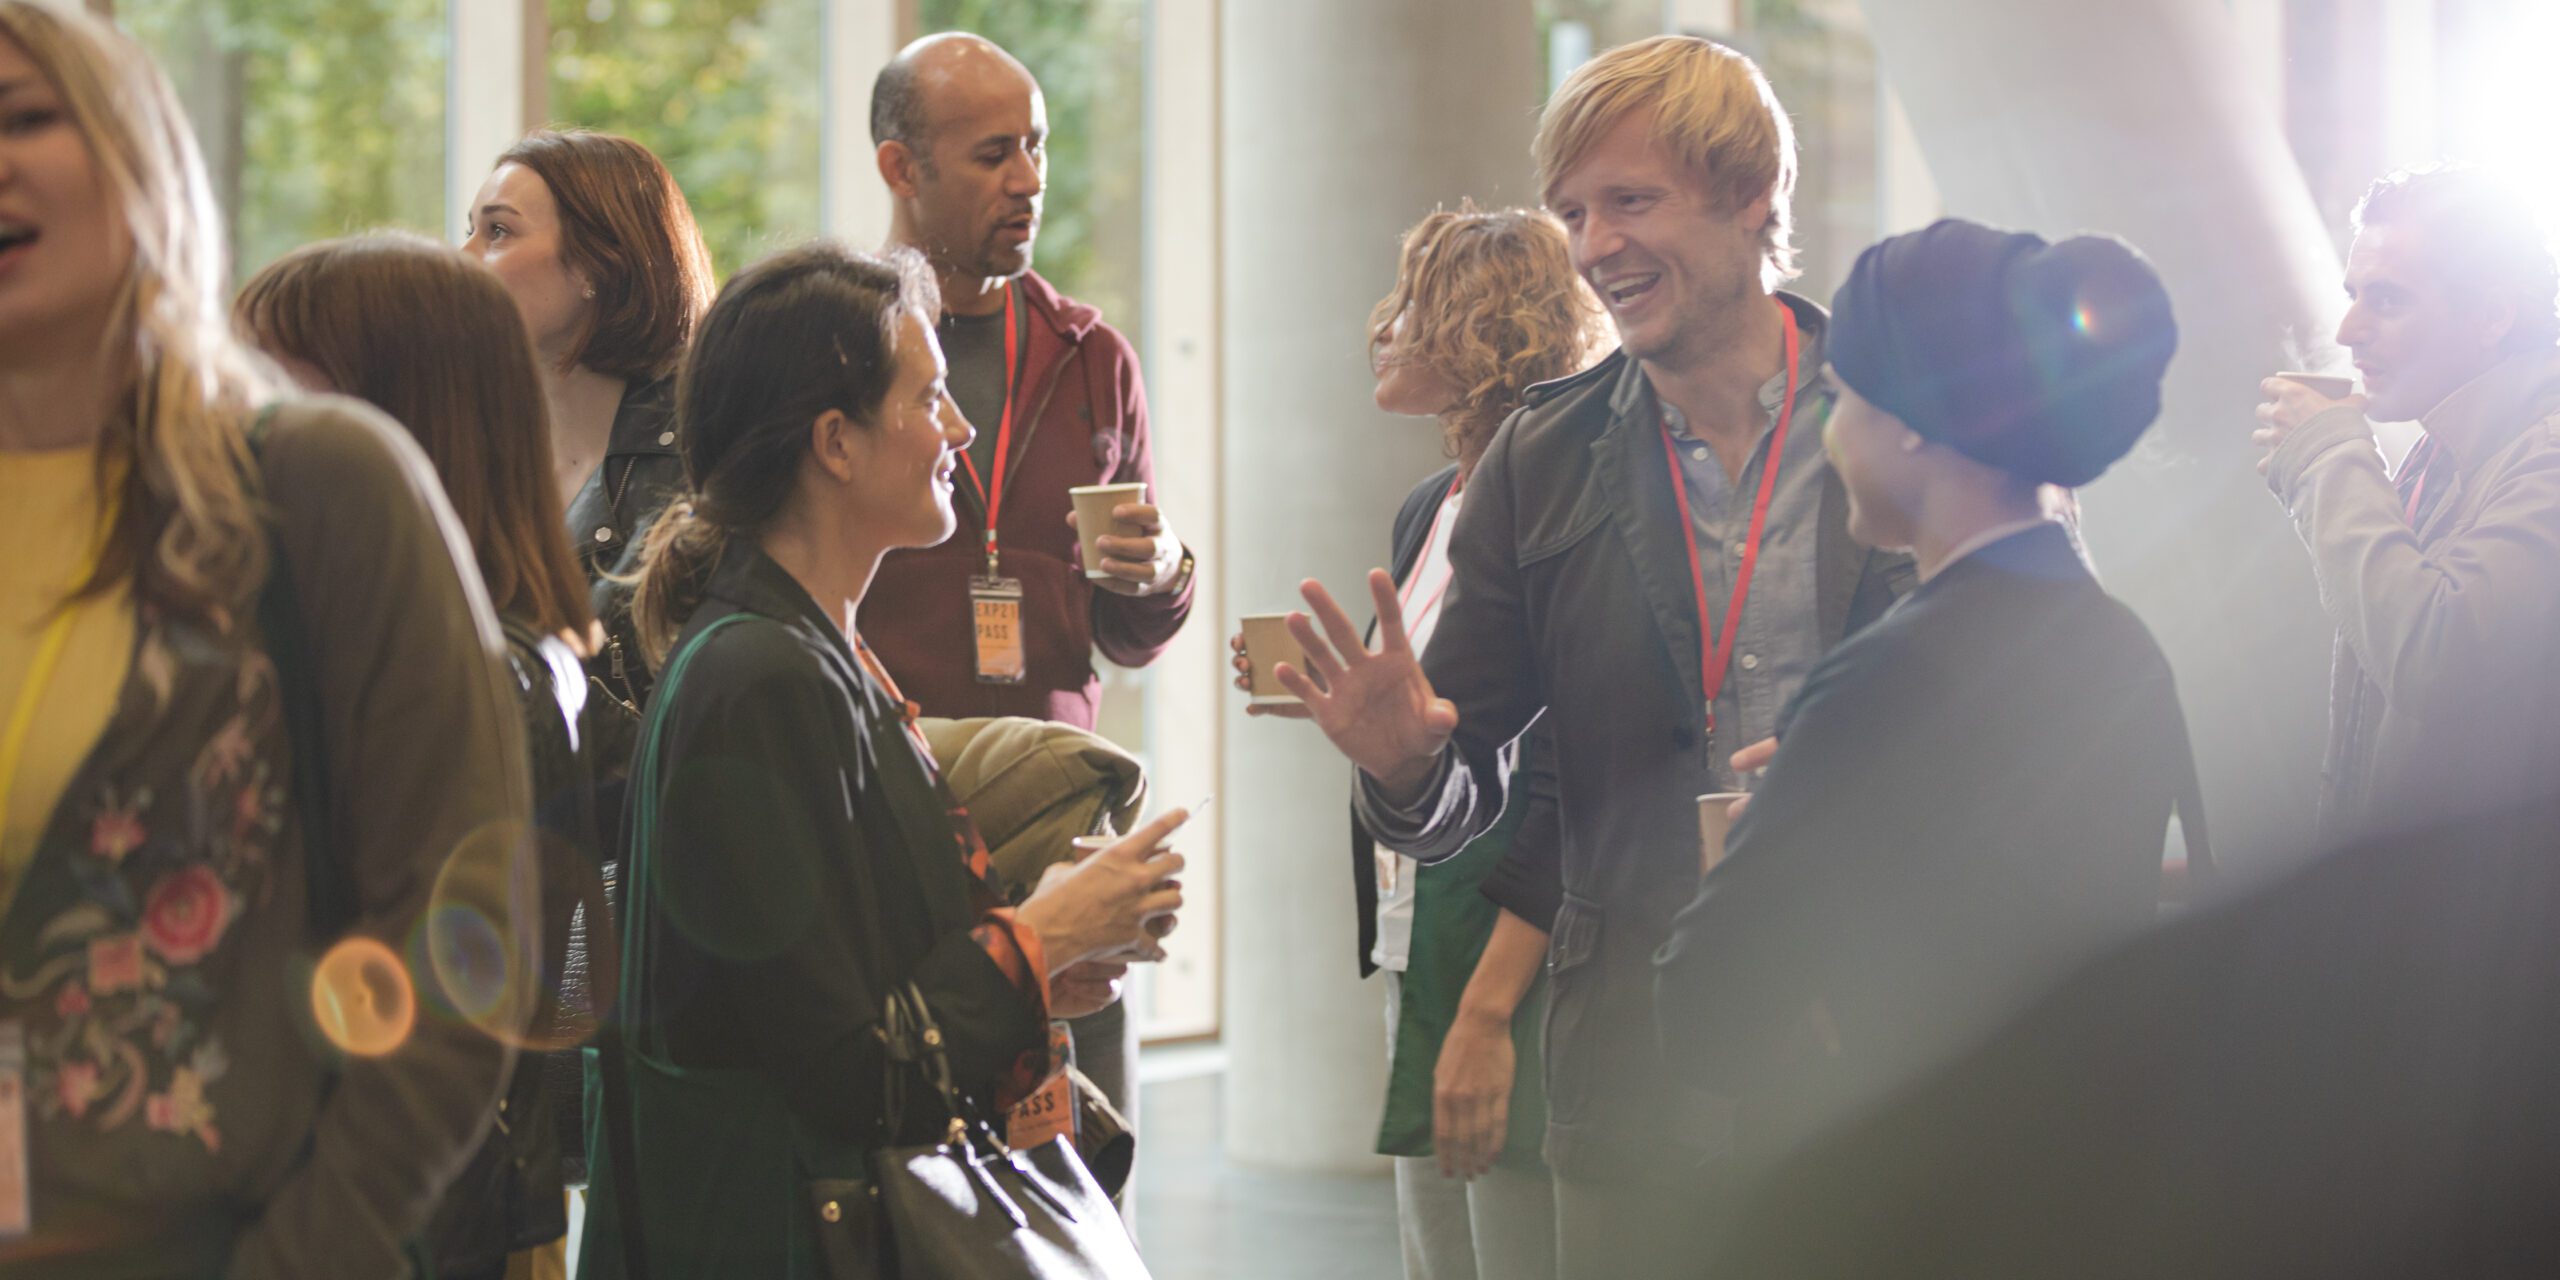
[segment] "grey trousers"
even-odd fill
[[[1694,1179],[1666,1179],[1658,1181],[1585,1181],[1558,1178],[1555,1182],[1560,1280],[1626,1280],[1637,1277],[1697,1277],[1706,1275],[1726,1231],[1727,1197],[1714,1185]]]
[[[1068,1021],[1076,1064],[1127,1121],[1132,1137],[1137,1136],[1140,1124],[1137,1079],[1137,1029],[1123,1001],[1116,1001],[1095,1013]],[[1125,1221],[1134,1229],[1134,1197],[1128,1194],[1135,1184],[1134,1164],[1129,1184],[1116,1200]]]
[[[1444,1178],[1431,1157],[1398,1157],[1393,1160],[1405,1280],[1556,1280],[1558,1255],[1555,1186],[1546,1175],[1501,1168],[1471,1180]]]

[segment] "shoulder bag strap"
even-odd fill
[[[2179,790],[2174,803],[2185,850],[2186,897],[2190,905],[2200,898],[2205,887],[2217,877],[2219,870],[2208,833],[2199,772],[2183,710],[2173,692],[2169,699],[2175,751],[2178,758],[2176,778]]]
[[[633,769],[633,785],[639,790],[634,808],[631,850],[623,874],[623,907],[620,920],[589,931],[590,941],[618,937],[617,954],[604,958],[615,966],[616,1005],[599,1019],[597,1042],[609,1163],[611,1167],[626,1280],[647,1280],[648,1269],[636,1170],[636,1140],[624,1025],[638,1026],[638,976],[622,968],[625,958],[637,963],[645,957],[640,921],[647,907],[659,803],[659,755],[664,733],[664,714],[692,657],[712,634],[746,615],[732,614],[712,621],[680,647],[669,661],[654,702]]]
[[[290,563],[273,516],[265,522],[268,534],[268,566],[257,608],[262,639],[276,675],[280,707],[287,732],[295,800],[303,832],[302,851],[306,885],[306,923],[313,941],[326,944],[344,934],[354,921],[357,908],[332,854],[330,782],[323,740],[322,704]],[[253,476],[261,492],[263,450],[274,408],[262,409],[245,432]]]

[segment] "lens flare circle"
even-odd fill
[[[532,1013],[534,978],[542,969],[536,956],[540,895],[536,866],[538,843],[532,828],[522,823],[493,823],[471,831],[445,856],[413,938],[412,955],[423,953],[426,1003],[433,1012],[453,1018],[505,1043],[520,1046]]]
[[[340,1051],[354,1057],[382,1057],[398,1049],[412,1035],[418,1015],[418,1000],[409,971],[389,945],[370,937],[353,936],[334,944],[316,965],[311,983],[313,1015],[321,1034]]]

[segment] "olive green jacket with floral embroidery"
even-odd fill
[[[305,681],[319,709],[327,831],[305,832],[278,668],[253,613],[226,630],[141,609],[134,658],[108,725],[64,793],[0,926],[0,1016],[25,1027],[35,1235],[0,1245],[0,1273],[16,1276],[405,1276],[404,1246],[486,1124],[528,1007],[527,966],[476,963],[521,947],[532,917],[524,860],[507,837],[528,814],[521,726],[501,684],[503,641],[429,462],[394,424],[353,401],[331,398],[284,405],[269,419],[258,465],[301,615]],[[341,1057],[315,1023],[313,972],[327,944],[306,902],[306,849],[326,852],[360,935],[386,944],[373,998],[399,1027],[405,971],[415,1018],[381,1056]]]

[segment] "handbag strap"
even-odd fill
[[[293,791],[302,829],[306,924],[313,942],[325,945],[344,935],[357,917],[353,894],[332,857],[328,761],[324,749],[322,699],[290,562],[273,517],[267,523],[268,566],[256,609],[262,640],[274,669],[293,777]],[[263,492],[263,453],[274,406],[262,408],[244,433],[257,486]]]
[[[2178,793],[2174,802],[2185,850],[2187,898],[2191,904],[2199,897],[2203,887],[2217,876],[2219,870],[2208,833],[2199,772],[2183,710],[2173,692],[2168,699],[2178,761]]]
[[[877,857],[893,844],[879,840],[877,831],[867,831],[863,855],[853,859],[856,879],[873,915],[863,923],[873,974],[887,987],[877,1032],[883,1044],[882,1111],[886,1142],[894,1143],[904,1128],[906,1100],[902,1067],[914,1069],[942,1102],[946,1142],[958,1143],[968,1137],[968,1119],[949,1064],[947,1042],[920,988],[911,980],[894,983],[887,943],[885,900],[880,891]],[[896,741],[914,750],[923,750],[900,725]],[[868,663],[855,663],[865,679],[876,679]],[[927,780],[940,790],[942,782],[928,767]],[[946,808],[953,804],[945,793]]]
[[[622,967],[627,960],[637,969],[646,952],[640,923],[650,895],[659,800],[659,761],[666,717],[663,713],[650,715],[633,769],[637,796],[633,814],[631,848],[623,874],[623,909],[617,927],[589,931],[591,940],[611,936],[618,940],[616,1002],[599,1020],[598,1047],[607,1146],[626,1280],[647,1280],[648,1268],[635,1162],[637,1141],[627,1055],[632,1049],[624,1033],[624,1025],[641,1026],[638,1016],[638,974]],[[654,708],[667,708],[681,676],[704,642],[721,628],[746,616],[733,613],[712,621],[687,640],[670,659],[655,696]]]

